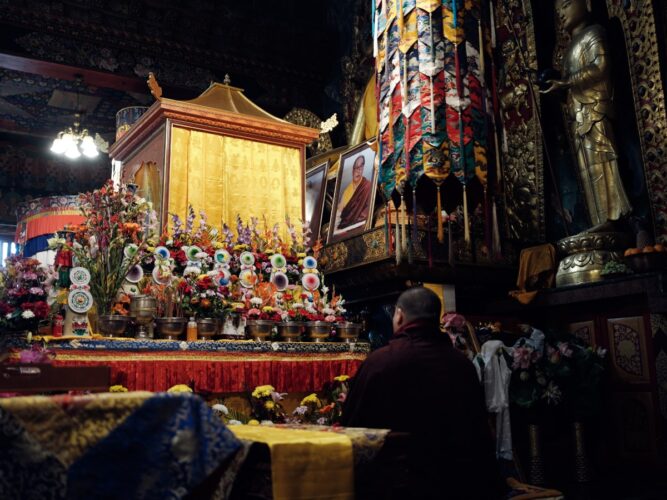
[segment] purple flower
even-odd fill
[[[301,415],[303,416],[308,411],[308,407],[306,406],[297,406],[293,412],[294,415]]]
[[[190,204],[188,207],[188,215],[186,219],[185,230],[186,233],[189,234],[193,231],[192,230],[194,223],[196,217],[194,209]]]
[[[180,218],[177,214],[173,213],[171,215],[172,219],[173,231],[173,235],[174,239],[177,239],[182,233],[182,222]]]
[[[223,235],[223,239],[225,243],[228,247],[233,245],[234,237],[234,233],[226,223],[224,223],[223,226],[222,231]]]

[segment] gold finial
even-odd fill
[[[229,74],[225,74],[224,81],[223,79],[223,84],[228,86],[231,85],[231,80]]]
[[[148,76],[147,83],[151,93],[157,100],[161,100],[162,96],[162,89],[159,85],[153,73],[151,71]]]

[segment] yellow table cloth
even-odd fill
[[[286,499],[294,500],[305,499],[354,499],[353,451],[351,439],[347,436],[336,433],[257,426],[238,425],[228,427],[238,439],[268,444],[270,450],[273,498],[277,500]]]

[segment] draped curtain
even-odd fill
[[[265,217],[268,225],[284,222],[286,217],[295,222],[303,218],[303,176],[300,149],[292,148],[177,127],[172,130],[168,212],[178,214],[183,220],[187,215],[188,204],[192,205],[196,212],[205,209],[210,224],[219,227],[222,220],[232,225],[238,214],[245,222],[251,217]]]

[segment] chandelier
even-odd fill
[[[95,139],[89,135],[87,129],[80,130],[80,113],[75,113],[73,127],[70,127],[58,133],[52,144],[50,149],[53,153],[61,155],[73,160],[79,158],[82,154],[89,158],[94,158],[98,156],[99,152]]]

